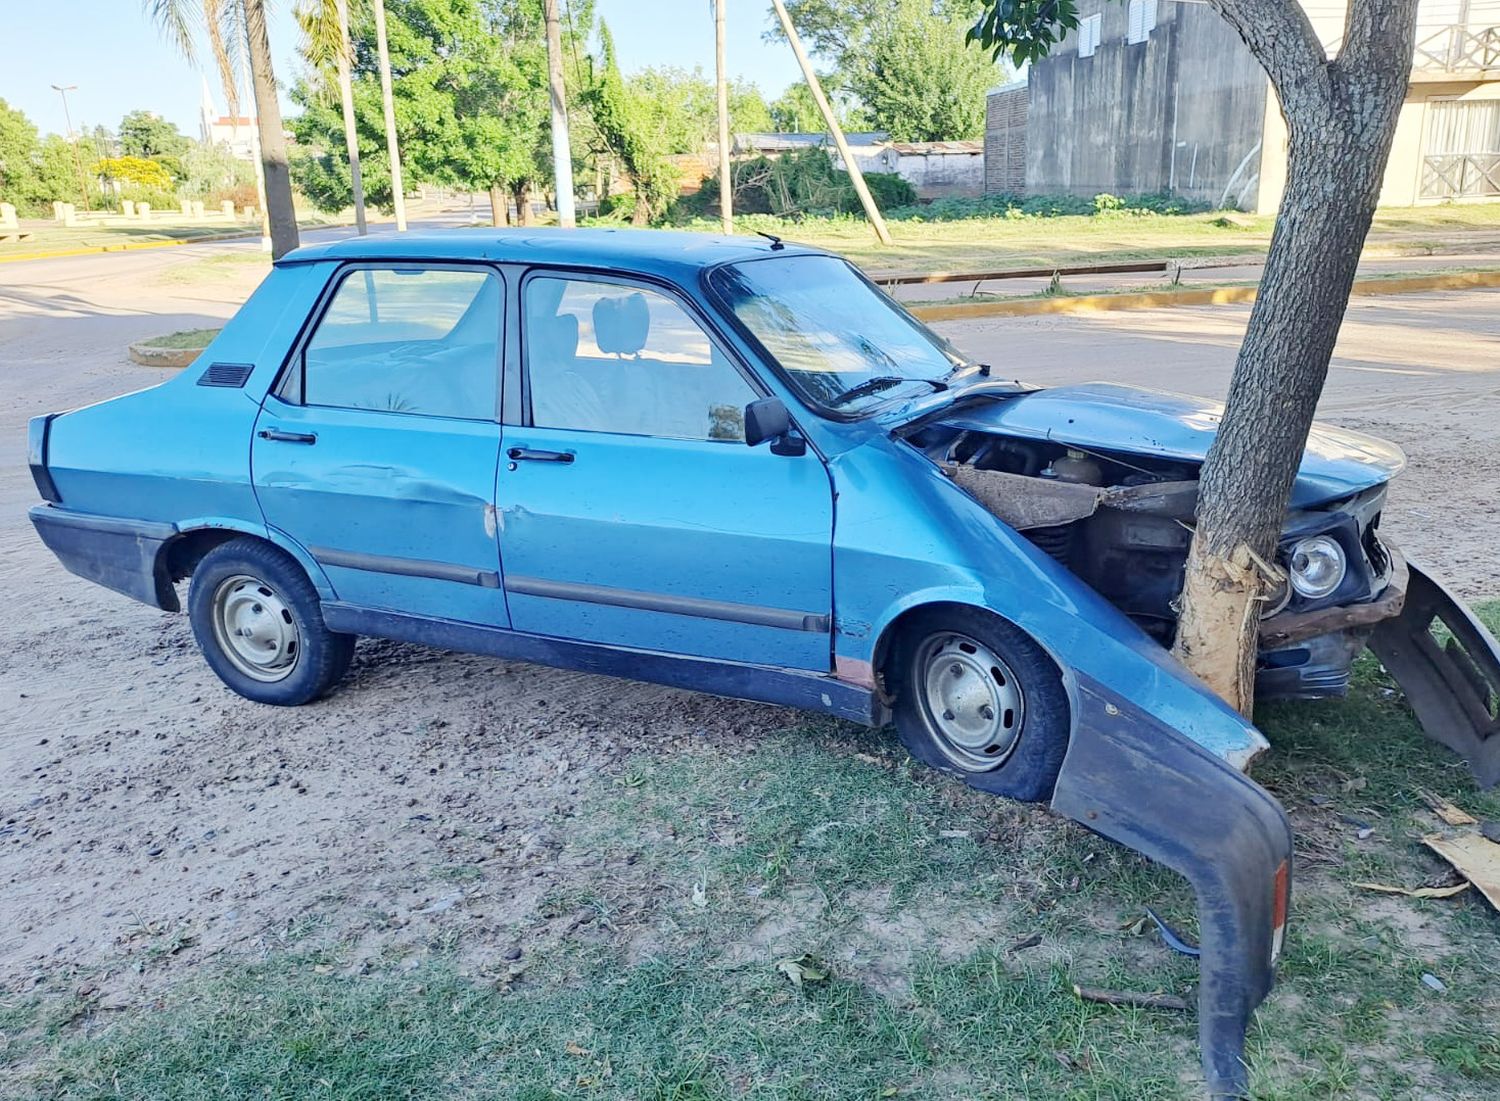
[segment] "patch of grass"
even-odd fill
[[[264,274],[270,270],[269,255],[258,250],[241,249],[233,251],[220,253],[176,264],[162,271],[155,279],[160,284],[197,284],[219,282],[240,278],[247,272]]]
[[[514,963],[477,963],[466,976],[454,942],[429,944],[429,964],[402,971],[393,959],[355,975],[344,944],[315,951],[286,937],[263,962],[231,962],[166,991],[159,1001],[111,1014],[60,990],[0,1001],[0,1070],[15,1098],[465,1098],[809,1101],[813,1098],[1190,1098],[1199,1092],[1194,1015],[1111,1008],[1077,1001],[1071,983],[1192,995],[1196,966],[1125,926],[1149,902],[1191,936],[1194,901],[1178,877],[1049,814],[979,794],[914,765],[887,738],[819,722],[753,746],[696,748],[670,758],[638,754],[620,774],[598,777],[586,808],[572,819],[560,865],[572,869],[538,905],[535,924],[567,929]],[[1275,746],[1257,773],[1291,811],[1300,845],[1293,919],[1276,989],[1251,1028],[1248,1050],[1256,1096],[1287,1101],[1426,1096],[1477,1101],[1500,1093],[1499,992],[1493,979],[1497,917],[1473,892],[1440,902],[1393,898],[1353,888],[1364,877],[1411,885],[1450,874],[1418,841],[1434,822],[1413,789],[1435,790],[1480,817],[1500,817],[1500,794],[1476,792],[1462,765],[1423,737],[1378,665],[1361,660],[1348,702],[1264,708],[1258,719]],[[794,986],[779,964],[809,958],[813,974]],[[471,864],[434,870],[434,876],[465,881]],[[1008,950],[1029,933],[1041,933],[1037,947]],[[1347,818],[1375,825],[1364,841]]]
[[[157,348],[184,349],[203,349],[221,332],[220,328],[204,328],[179,331],[159,337],[153,338],[141,343]]]

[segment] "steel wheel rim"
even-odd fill
[[[990,771],[1001,766],[1015,748],[1024,717],[1024,698],[1017,679],[1007,663],[990,647],[966,635],[948,632],[929,637],[916,654],[915,678],[924,717],[939,752],[958,768],[972,772]]]
[[[302,649],[300,631],[290,609],[273,588],[260,579],[244,574],[228,577],[216,587],[212,602],[212,617],[215,639],[220,649],[240,673],[264,683],[278,682],[291,675],[299,660]]]

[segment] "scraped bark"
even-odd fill
[[[1233,373],[1225,413],[1203,468],[1175,651],[1213,690],[1245,715],[1252,709],[1259,607],[1279,578],[1273,555],[1379,194],[1400,107],[1406,96],[1413,54],[1416,0],[1350,0],[1344,45],[1337,59],[1328,59],[1301,6],[1272,0],[1208,0],[1241,36],[1270,76],[1282,106],[1289,134],[1288,177],[1259,291]]]
[[[489,188],[489,194],[492,210],[492,225],[499,227],[507,226],[509,221],[508,212],[508,198],[503,187],[497,184],[492,184]]]

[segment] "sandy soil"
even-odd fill
[[[578,869],[559,853],[585,777],[638,753],[688,748],[709,754],[797,721],[785,710],[383,642],[362,642],[351,678],[331,700],[292,711],[255,706],[227,693],[199,659],[184,618],[162,614],[71,578],[37,541],[23,513],[35,497],[23,459],[25,418],[149,385],[160,376],[125,361],[124,344],[150,334],[217,323],[247,294],[256,270],[234,264],[211,280],[174,281],[171,271],[190,261],[181,250],[0,266],[0,585],[6,598],[0,633],[0,991],[76,974],[121,1005],[142,996],[152,983],[224,951],[267,951],[319,925],[361,954],[417,950],[460,922],[466,940],[500,956],[537,937],[564,935],[569,917],[540,918],[537,904]],[[1389,436],[1410,450],[1413,468],[1397,483],[1388,529],[1471,596],[1500,595],[1494,550],[1500,537],[1500,294],[1476,293],[1361,300],[1353,307],[1323,407],[1328,420]],[[1107,378],[1214,395],[1222,393],[1245,311],[1222,309],[951,324],[946,332],[970,353],[1039,382]],[[482,887],[451,872],[483,864]]]

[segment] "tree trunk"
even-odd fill
[[[716,78],[719,176],[721,227],[725,235],[733,233],[732,197],[733,191],[732,171],[730,161],[730,129],[727,88],[727,72],[725,48],[726,25],[725,0],[713,0],[716,31]]]
[[[544,8],[548,63],[552,147],[554,166],[554,183],[559,224],[563,228],[575,228],[575,217],[571,153],[557,0],[544,0]]]
[[[492,225],[498,227],[508,226],[508,198],[503,187],[498,184],[491,184],[489,188],[489,195],[492,211]]]
[[[264,0],[244,0],[247,39],[265,192],[265,200],[273,258],[279,258],[299,245],[299,237],[281,115],[277,94],[267,27]]]
[[[517,211],[517,224],[524,227],[532,226],[535,220],[532,209],[529,183],[522,183],[515,186],[514,193]]]
[[[1208,686],[1244,715],[1252,712],[1259,609],[1284,576],[1274,557],[1291,493],[1381,187],[1396,122],[1409,77],[1414,2],[1401,0],[1383,10],[1365,0],[1354,4],[1367,23],[1351,27],[1348,39],[1365,47],[1385,35],[1386,54],[1351,65],[1320,60],[1294,74],[1284,56],[1261,56],[1270,47],[1240,30],[1278,85],[1289,129],[1288,178],[1258,294],[1234,369],[1224,415],[1201,473],[1196,529],[1188,557],[1175,652]],[[1258,4],[1238,5],[1252,17]]]
[[[631,219],[632,226],[643,227],[649,225],[651,214],[651,207],[642,187],[639,183],[635,182],[634,191],[635,203]]]
[[[386,27],[384,0],[374,0],[373,10],[376,33],[384,119],[390,168],[392,198],[397,230],[404,232],[407,228],[399,145],[395,122],[393,91]]]
[[[337,15],[340,31],[340,51],[337,60],[337,70],[347,151],[350,169],[351,187],[357,232],[361,235],[367,234],[367,225],[356,121],[354,109],[350,66],[351,50],[349,29],[348,0],[337,0]]]

